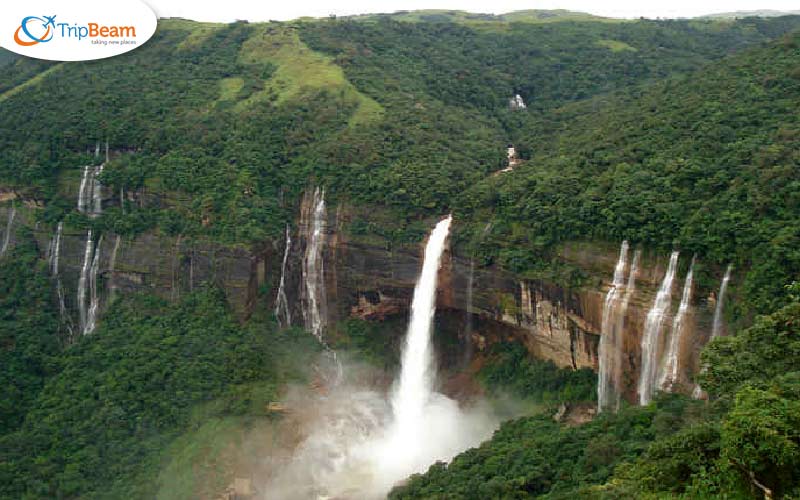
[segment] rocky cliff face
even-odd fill
[[[446,252],[441,270],[438,308],[452,317],[472,317],[470,339],[476,349],[484,349],[493,342],[512,339],[522,341],[534,357],[550,360],[562,367],[597,369],[603,306],[616,261],[617,247],[599,244],[576,244],[563,247],[560,258],[586,272],[589,284],[578,289],[570,289],[541,280],[523,279],[501,269],[474,267],[467,257]],[[271,310],[279,281],[284,241],[269,242],[258,248],[227,246],[208,241],[144,234],[132,240],[122,237],[118,246],[116,235],[105,235],[100,246],[100,269],[98,279],[104,292],[101,302],[101,316],[112,294],[145,290],[173,300],[205,282],[214,282],[225,290],[233,309],[244,319],[258,307]],[[376,321],[407,314],[422,259],[423,244],[394,248],[378,238],[353,237],[348,230],[355,217],[367,217],[369,213],[341,205],[328,208],[325,228],[324,275],[328,301],[327,322],[330,326],[351,316]],[[644,254],[636,283],[636,290],[625,318],[623,345],[623,386],[626,399],[633,401],[640,362],[640,344],[646,316],[663,275],[667,256]],[[293,243],[287,268],[286,289],[294,325],[302,324],[301,270],[310,228],[300,222],[292,232]],[[74,311],[77,283],[83,261],[86,233],[66,227],[62,238],[61,269],[69,309]],[[701,299],[691,307],[684,369],[688,374],[697,364],[697,353],[707,340],[713,310]],[[42,250],[48,248],[54,229],[37,226],[34,233]],[[35,227],[29,214],[23,211],[17,223]],[[6,220],[8,208],[0,208],[0,221]]]

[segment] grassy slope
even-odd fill
[[[276,66],[275,72],[266,83],[264,90],[237,104],[237,109],[243,110],[268,98],[276,105],[303,99],[307,95],[323,91],[340,94],[343,104],[355,104],[355,110],[350,120],[351,125],[368,125],[380,119],[384,111],[378,103],[358,92],[345,77],[340,67],[336,65],[328,58],[312,51],[300,40],[295,29],[289,27],[273,26],[261,27],[243,44],[239,58],[243,64],[259,64],[268,61]]]

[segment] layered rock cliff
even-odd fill
[[[441,270],[438,309],[455,317],[470,318],[469,340],[478,351],[495,341],[520,340],[535,357],[551,360],[560,367],[597,369],[603,305],[616,262],[617,248],[609,244],[586,243],[563,246],[559,255],[563,261],[581,269],[587,278],[580,288],[569,288],[543,280],[523,279],[499,268],[475,266],[466,256],[446,252]],[[280,276],[284,241],[267,242],[255,248],[221,245],[207,240],[163,236],[147,233],[132,239],[106,235],[99,244],[99,280],[102,291],[101,316],[112,294],[148,291],[173,300],[205,282],[212,282],[224,289],[234,310],[244,319],[258,308],[272,308]],[[395,247],[377,236],[354,236],[350,230],[355,219],[370,218],[370,211],[340,204],[327,210],[323,254],[328,326],[351,317],[375,321],[407,314],[422,259],[422,243]],[[623,353],[624,398],[634,401],[640,361],[640,346],[645,320],[666,265],[666,256],[644,253],[637,278],[635,292],[624,320]],[[307,217],[297,219],[286,271],[286,290],[294,325],[302,324],[302,264],[310,230]],[[83,262],[86,231],[65,227],[61,245],[61,277],[66,290],[67,306],[74,314],[77,283]],[[701,297],[692,305],[689,317],[689,345],[685,346],[684,371],[688,374],[696,368],[698,351],[705,343],[711,328],[712,305]],[[32,227],[41,249],[48,249],[54,230],[34,223],[30,211],[23,210],[16,223]],[[6,220],[8,207],[0,208],[0,220]],[[308,213],[309,207],[300,207],[299,213]]]

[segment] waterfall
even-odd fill
[[[99,299],[97,281],[97,277],[99,269],[100,250],[102,245],[103,237],[101,236],[94,251],[89,278],[90,294],[90,298],[87,315],[86,324],[83,333],[87,335],[93,332],[96,326],[97,315],[99,308]]]
[[[618,410],[620,405],[622,392],[623,362],[624,346],[623,342],[625,321],[628,307],[635,291],[635,281],[638,274],[639,264],[641,256],[641,250],[637,249],[634,253],[624,294],[617,316],[617,323],[616,330],[619,336],[618,339],[619,345],[615,352],[613,378],[613,386],[615,393],[614,409]]]
[[[93,175],[92,192],[92,200],[93,202],[92,215],[99,215],[102,211],[102,185],[97,177],[103,172],[104,166],[102,164],[96,167]]]
[[[93,256],[93,246],[92,231],[88,229],[85,245],[84,257],[79,280],[78,282],[77,301],[79,311],[80,331],[84,334],[87,321],[87,310],[86,301],[87,287],[89,278],[89,274]]]
[[[63,222],[59,222],[54,238],[52,239],[49,251],[49,266],[51,274],[54,277],[55,281],[59,310],[59,315],[62,322],[66,327],[69,333],[70,339],[73,334],[72,323],[66,308],[65,295],[64,289],[59,270],[60,262],[60,252],[63,233]]]
[[[78,208],[79,212],[84,213],[87,211],[88,205],[86,200],[87,188],[89,183],[90,173],[90,166],[85,166],[83,172],[81,182],[79,188],[77,208]]]
[[[102,236],[95,249],[92,231],[90,228],[87,233],[87,237],[85,245],[84,258],[79,279],[77,301],[79,310],[80,326],[80,330],[83,335],[92,333],[96,325],[96,318],[99,307],[99,299],[97,287],[97,275],[99,270],[100,248],[102,241]],[[87,291],[90,296],[87,298]]]
[[[275,308],[274,313],[280,327],[284,327],[291,326],[291,314],[285,290],[285,285],[287,268],[291,247],[290,227],[287,223],[285,234],[285,248],[282,262],[280,279],[275,304]]]
[[[723,323],[722,316],[724,308],[724,299],[731,275],[732,265],[729,264],[722,280],[717,298],[713,320],[712,332],[711,339],[715,338],[719,336],[723,333]]]
[[[85,165],[80,185],[78,196],[78,207],[79,212],[87,214],[93,217],[99,215],[102,211],[102,185],[97,177],[103,172],[104,166],[102,164],[94,167]]]
[[[316,188],[310,205],[311,219],[308,223],[308,232],[302,272],[303,277],[305,297],[304,318],[305,327],[323,343],[326,318],[326,302],[323,257],[325,238],[326,211],[324,197],[324,190]]]
[[[731,274],[733,264],[729,264],[723,277],[721,283],[717,298],[713,319],[711,336],[711,340],[720,336],[723,332],[723,325],[722,316],[724,305],[724,300]],[[707,398],[707,393],[703,390],[699,384],[695,383],[692,394],[692,398],[699,399]],[[706,367],[701,367],[701,373],[705,373]]]
[[[653,305],[647,315],[644,332],[641,344],[641,370],[638,387],[640,404],[645,405],[650,402],[655,387],[658,364],[658,360],[661,332],[665,316],[668,312],[671,302],[672,285],[674,280],[679,252],[674,250],[671,255],[667,271],[656,296]]]
[[[452,218],[449,216],[437,224],[431,234],[426,246],[422,270],[414,290],[410,319],[401,360],[401,372],[391,402],[394,418],[391,450],[398,460],[413,461],[420,448],[419,434],[426,425],[425,408],[432,396],[435,376],[431,330],[435,309],[437,276]]]
[[[450,216],[436,224],[426,245],[422,269],[415,287],[399,373],[388,399],[384,393],[351,385],[355,380],[336,386],[326,396],[313,400],[310,407],[297,408],[308,428],[308,435],[298,446],[284,468],[275,472],[265,490],[265,498],[317,499],[332,498],[385,499],[392,487],[412,474],[423,472],[434,463],[448,461],[459,452],[477,445],[489,436],[499,422],[489,414],[489,408],[481,405],[461,408],[457,402],[434,391],[436,373],[431,338],[436,302],[437,275],[451,222]]]
[[[50,272],[54,276],[58,276],[61,241],[63,232],[63,221],[58,223],[56,233],[51,241],[51,243],[48,252],[48,256]]]
[[[115,243],[114,244],[109,262],[109,267],[108,269],[110,297],[113,297],[117,289],[115,277],[115,271],[117,256],[121,242],[121,235],[116,235]]]
[[[670,339],[666,353],[659,382],[660,387],[665,390],[670,390],[679,382],[680,356],[680,352],[683,344],[685,329],[686,315],[690,305],[693,281],[693,276],[695,261],[694,256],[685,280],[681,300],[678,311],[673,321],[672,330],[670,335]]]
[[[8,217],[4,235],[2,247],[0,249],[0,256],[4,256],[10,244],[14,221],[16,213],[16,209],[12,204],[11,208],[8,213]]]
[[[603,309],[599,350],[599,370],[597,391],[598,395],[598,411],[611,407],[611,399],[615,392],[616,383],[614,375],[617,371],[615,366],[616,354],[621,347],[621,333],[617,328],[621,302],[621,289],[624,285],[626,267],[629,249],[628,241],[622,241],[619,256],[614,271],[612,285],[606,295]]]

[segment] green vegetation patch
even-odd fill
[[[595,42],[600,46],[607,48],[613,52],[618,52],[629,51],[636,52],[637,49],[627,44],[627,43],[616,40],[606,39]]]

